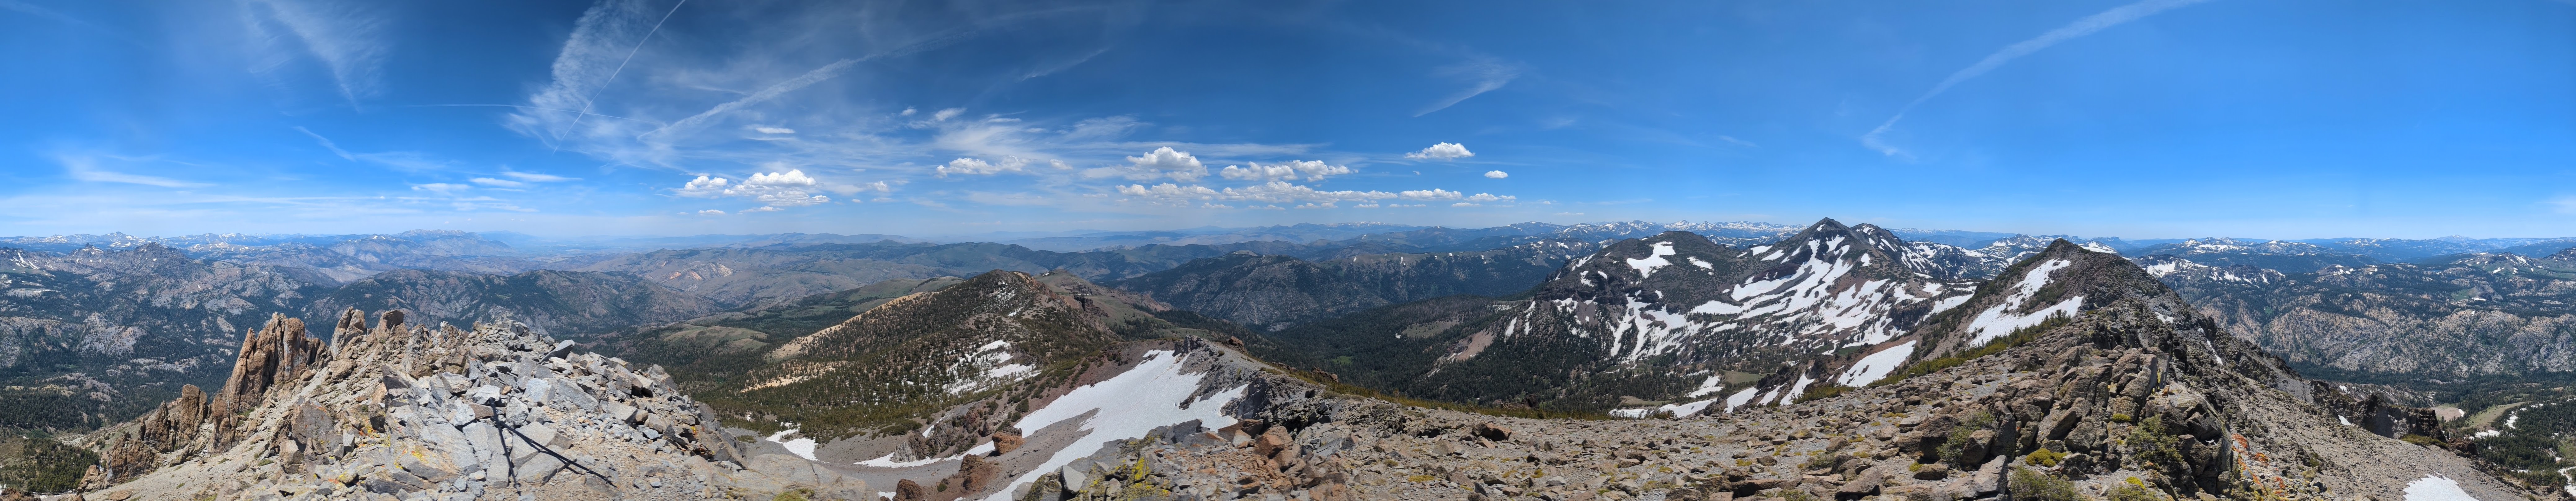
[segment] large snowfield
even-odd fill
[[[1012,480],[1011,484],[986,499],[990,501],[1010,501],[1015,490],[1075,460],[1093,455],[1109,441],[1142,438],[1154,429],[1197,419],[1207,428],[1221,428],[1237,422],[1219,409],[1244,395],[1247,387],[1241,386],[1194,401],[1187,401],[1206,374],[1183,374],[1180,357],[1167,350],[1154,350],[1145,354],[1146,361],[1116,377],[1090,385],[1079,387],[1017,421],[1014,426],[1033,435],[1047,426],[1071,419],[1085,419],[1072,433],[1082,434],[1070,446],[1055,453],[1044,463]]]

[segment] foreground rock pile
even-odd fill
[[[307,334],[301,321],[280,316],[246,337],[235,372],[222,390],[211,395],[187,386],[182,397],[131,423],[85,437],[110,453],[87,482],[107,499],[705,499],[758,496],[790,491],[817,498],[875,499],[866,486],[794,458],[744,458],[707,407],[679,394],[659,367],[634,369],[621,360],[571,351],[571,342],[553,340],[510,322],[471,329],[405,325],[400,312],[387,312],[369,329],[361,312],[345,312],[328,346]]]

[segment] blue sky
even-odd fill
[[[2281,237],[2576,236],[2576,3],[2541,1],[1629,2],[578,2],[99,2],[0,0],[0,161],[0,234],[269,232],[326,233],[442,228],[559,235],[799,232],[938,234],[1361,221],[1477,226],[1525,221],[1748,220],[1800,223],[1827,216],[1888,226],[2154,238],[2219,235]]]

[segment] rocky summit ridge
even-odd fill
[[[1175,428],[1105,450],[1040,479],[1028,500],[1186,499],[1591,500],[1879,499],[2156,500],[2220,499],[2449,500],[2569,499],[2564,492],[2522,487],[2453,452],[2466,442],[2446,439],[2421,409],[2399,408],[2300,378],[2283,363],[2182,305],[2143,270],[2113,255],[2059,242],[1974,297],[1962,311],[2029,305],[2017,279],[2036,273],[2063,282],[2067,297],[2036,303],[2085,305],[1963,349],[1927,349],[1904,371],[1838,394],[1683,419],[1588,420],[1528,419],[1413,407],[1369,399],[1296,392],[1294,381],[1273,385],[1267,405],[1234,413],[1241,420],[1217,429]]]
[[[480,324],[471,329],[405,324],[401,311],[385,311],[371,328],[354,308],[343,313],[328,344],[310,335],[300,320],[278,316],[246,336],[234,371],[223,388],[212,394],[187,386],[181,397],[132,422],[81,437],[78,442],[108,451],[83,486],[110,499],[705,499],[795,492],[818,497],[873,499],[865,484],[781,455],[746,458],[709,408],[678,392],[658,366],[636,369],[619,359],[571,351],[571,343],[539,335],[516,323]]]

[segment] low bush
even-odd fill
[[[2078,491],[2071,481],[2026,468],[2017,468],[2010,474],[2009,485],[2015,499],[2031,501],[2083,501],[2083,497]]]

